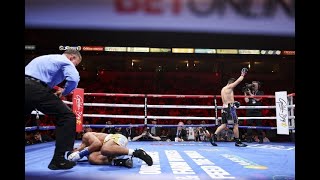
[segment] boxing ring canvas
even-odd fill
[[[54,142],[25,146],[25,180],[38,179],[65,179],[69,180],[73,179],[82,180],[124,180],[128,179],[151,180],[175,180],[180,179],[207,180],[211,179],[268,180],[272,179],[277,180],[284,179],[288,180],[295,179],[295,144],[290,142],[283,143],[277,143],[273,142],[260,144],[256,143],[248,143],[248,147],[236,147],[233,142],[218,142],[218,146],[214,147],[208,142],[174,142],[152,141],[144,142],[129,142],[128,147],[132,149],[142,148],[152,156],[154,162],[153,166],[147,166],[144,162],[137,158],[133,158],[133,168],[128,168],[120,166],[96,165],[90,165],[85,157],[74,168],[67,170],[51,170],[47,168],[53,154],[55,146]],[[81,141],[76,141],[75,147],[79,145]]]

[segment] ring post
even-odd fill
[[[218,121],[217,110],[218,112],[217,104],[216,95],[214,95],[214,99],[215,111],[215,124],[218,125]]]
[[[83,128],[83,117],[84,99],[84,89],[80,88],[76,88],[73,92],[73,98],[72,96],[73,102],[72,109],[74,113],[76,116],[76,132],[81,132]]]
[[[145,115],[144,124],[147,125],[147,94],[145,94],[145,105],[144,109]]]
[[[288,114],[288,106],[287,91],[278,91],[280,92],[275,92],[276,114],[277,124],[277,134],[280,134],[289,135],[289,131]]]

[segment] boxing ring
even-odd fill
[[[249,143],[247,147],[236,147],[233,142],[218,142],[218,146],[212,146],[209,142],[183,141],[185,142],[163,141],[130,141],[128,145],[130,149],[142,148],[152,156],[154,163],[152,166],[148,166],[142,161],[133,157],[133,168],[129,168],[117,166],[97,165],[90,165],[84,157],[74,168],[67,170],[57,170],[53,171],[47,168],[52,157],[55,146],[54,142],[50,142],[26,146],[25,149],[25,179],[98,179],[143,179],[164,179],[168,180],[179,179],[251,179],[295,179],[295,142],[289,142]],[[140,124],[108,125],[104,124],[102,125],[94,124],[84,125],[77,121],[82,127],[100,128],[117,127],[160,127],[164,128],[169,127],[177,127],[176,123],[174,124],[148,124],[148,120],[155,119],[159,121],[164,120],[205,120],[213,122],[204,125],[208,127],[213,127],[218,126],[221,119],[218,112],[222,107],[217,105],[218,95],[167,95],[145,94],[125,94],[103,93],[84,93],[83,96],[127,97],[144,98],[144,104],[89,103],[81,102],[76,104],[73,102],[80,102],[78,98],[72,97],[78,101],[63,101],[70,106],[77,106],[81,105],[86,106],[118,108],[137,108],[142,109],[144,115],[122,115],[100,114],[85,114],[75,113],[84,117],[139,119],[145,122]],[[213,114],[207,117],[187,116],[171,116],[149,115],[148,110],[153,108],[197,109],[208,109],[213,110]],[[177,98],[190,99],[188,98],[201,99],[207,98],[213,100],[213,105],[182,105],[148,104],[150,98]],[[295,129],[294,102],[295,93],[287,95],[288,99],[288,118],[290,134],[294,133]],[[46,126],[36,127],[25,127],[25,131],[44,130],[54,129],[54,126]],[[240,106],[239,109],[261,108],[262,109],[275,109],[276,105],[272,106]],[[276,130],[278,127],[239,126],[239,128],[246,128],[270,130]],[[239,120],[246,119],[261,119],[276,120],[277,117],[239,117]],[[258,96],[259,97],[275,99],[274,95]],[[80,142],[78,139],[75,143],[75,147],[79,146]],[[205,126],[196,124],[194,125],[187,125],[195,127]],[[41,114],[43,113],[34,111],[32,114]],[[244,98],[244,96],[235,96],[235,98]]]

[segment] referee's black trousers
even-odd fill
[[[54,122],[55,126],[55,134],[56,138],[55,151],[54,155],[59,156],[64,155],[65,152],[73,150],[76,132],[76,118],[71,108],[64,104],[62,100],[52,93],[51,89],[36,81],[30,79],[26,77],[25,80],[25,106],[24,104],[25,111],[25,115],[30,114],[35,108],[39,111],[47,115],[53,115],[57,118]]]

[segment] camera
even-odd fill
[[[251,91],[249,90],[253,91],[255,86],[254,84],[250,84],[246,83],[244,87],[242,87],[242,92],[246,93],[247,92]]]
[[[150,135],[150,128],[145,126],[144,132],[142,133],[145,133],[144,136],[147,137]]]

